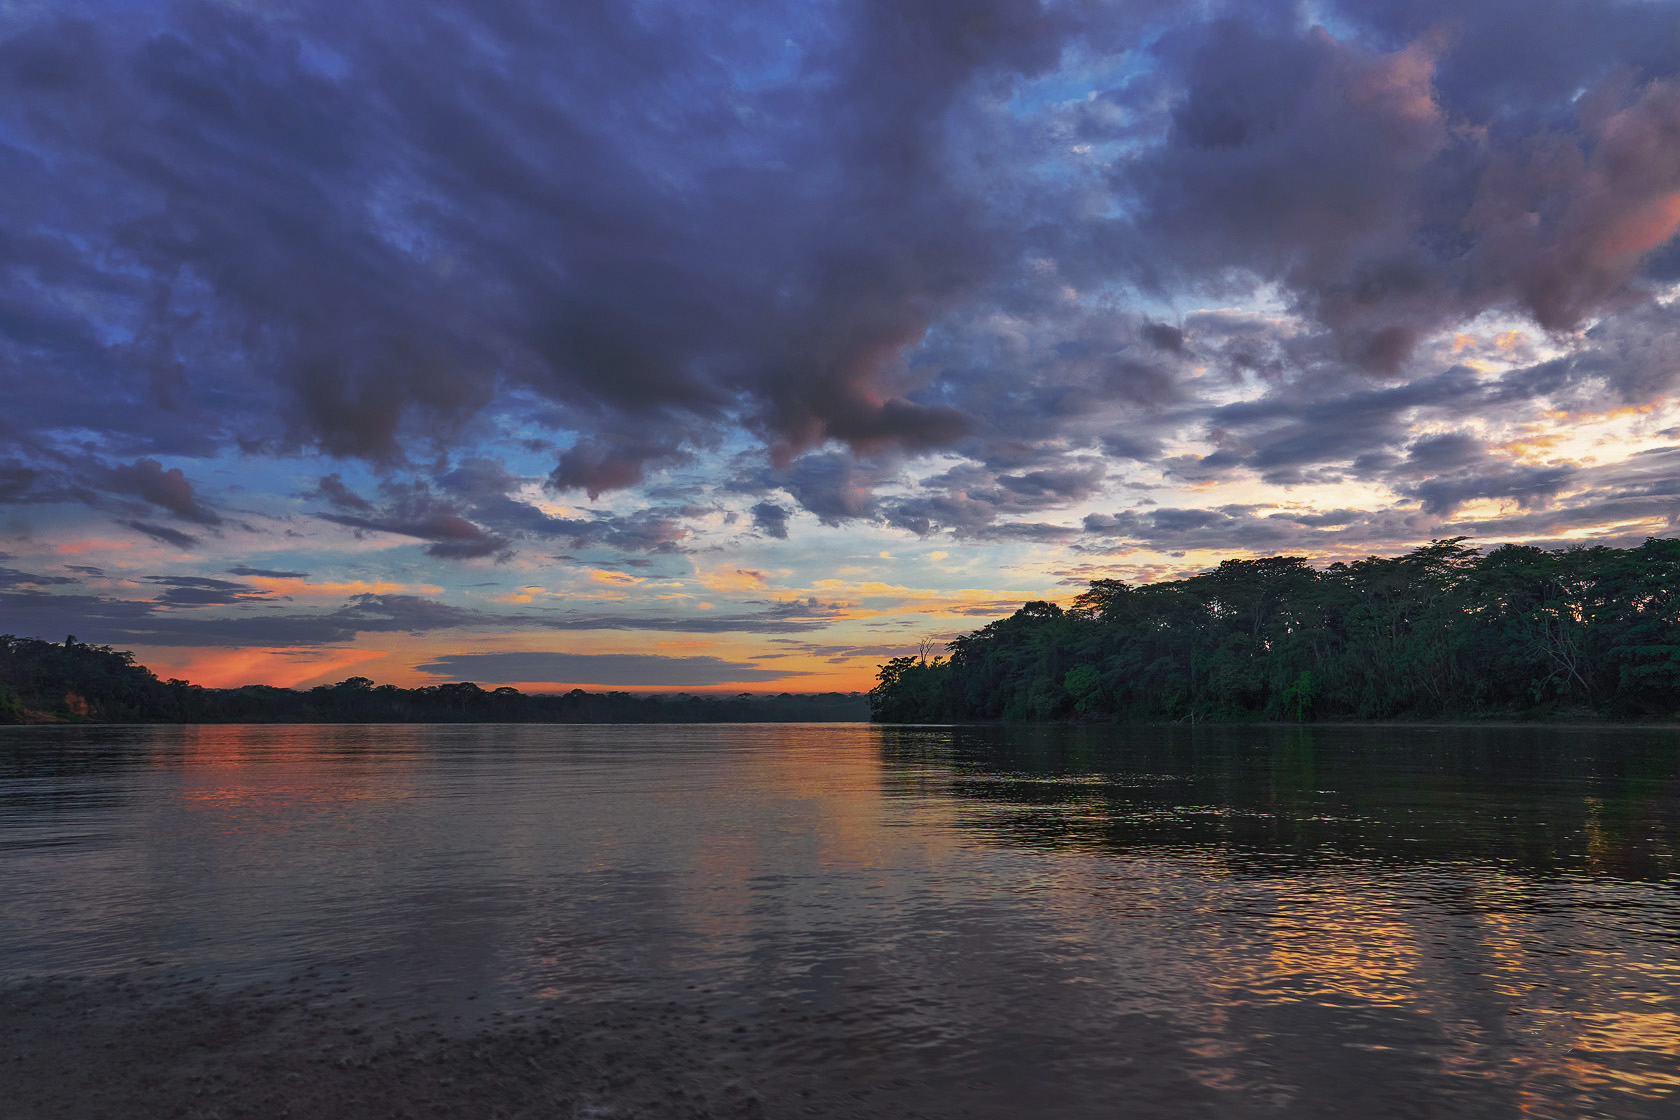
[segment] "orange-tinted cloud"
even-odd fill
[[[218,650],[168,649],[149,651],[145,662],[161,679],[178,678],[207,687],[219,688],[255,684],[290,687],[386,657],[387,652],[361,649],[328,649],[308,650],[263,648],[259,649]]]
[[[57,544],[54,551],[63,555],[80,555],[90,552],[122,551],[132,549],[131,543],[97,538],[91,538]]]

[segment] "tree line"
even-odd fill
[[[1198,721],[1433,718],[1471,716],[1560,717],[1579,713],[1631,719],[1680,713],[1680,540],[1652,538],[1638,548],[1585,547],[1556,550],[1509,544],[1483,553],[1456,536],[1402,554],[1314,568],[1301,556],[1230,560],[1191,578],[1138,585],[1098,578],[1066,610],[1050,602],[1029,602],[1013,615],[948,642],[949,657],[904,656],[882,665],[868,701],[875,722],[1091,719]]]
[[[508,687],[486,689],[473,682],[457,682],[406,689],[360,677],[304,690],[255,685],[232,688],[206,688],[178,680],[162,680],[136,661],[132,652],[78,642],[73,636],[62,643],[0,634],[0,724],[55,722],[263,723],[514,722],[597,723],[708,722],[823,722],[863,720],[869,713],[863,696],[857,693],[698,695],[655,695],[575,690],[557,694],[530,694]]]

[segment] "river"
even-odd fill
[[[477,1115],[635,1116],[1674,1117],[1680,1106],[1680,733],[1614,728],[973,728],[846,725],[498,726],[21,727],[0,730],[0,1033],[36,1116],[149,1115],[145,1101],[223,1094],[222,1116],[294,1093],[305,1116],[320,1066],[342,1116],[462,1114],[448,1093],[504,1094]],[[76,1074],[93,1046],[125,1056],[106,1073]]]

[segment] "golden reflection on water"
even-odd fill
[[[1403,775],[1388,788],[1318,789],[1339,781],[1313,765],[1313,751],[1295,744],[1272,756],[1271,783],[1256,799],[1239,758],[1209,768],[1213,780],[1157,797],[1149,791],[1171,781],[1136,769],[1159,765],[1161,751],[1119,756],[1118,770],[1094,773],[1088,759],[1032,743],[1005,753],[984,742],[979,749],[997,770],[961,765],[950,790],[964,805],[966,827],[996,842],[1046,848],[1087,873],[1085,883],[1064,885],[1064,913],[1092,945],[1125,937],[1128,953],[1151,943],[1169,943],[1177,951],[1139,954],[1138,967],[1191,995],[1165,1010],[1190,1029],[1202,1084],[1272,1099],[1281,1109],[1294,1093],[1258,1051],[1291,1020],[1287,1008],[1324,1008],[1352,1031],[1331,1046],[1382,1052],[1403,1043],[1357,1035],[1362,1017],[1379,1014],[1410,1029],[1446,1072],[1472,1080],[1499,1079],[1520,1116],[1617,1115],[1606,1099],[1672,1100],[1680,1077],[1680,961],[1672,956],[1680,930],[1661,926],[1679,913],[1670,876],[1629,881],[1627,870],[1673,868],[1673,748],[1660,745],[1620,797],[1556,795],[1544,782],[1525,793],[1520,761],[1512,777],[1460,776],[1436,766]],[[1152,868],[1122,885],[1103,881],[1116,862]],[[1307,827],[1321,823],[1350,830],[1321,850]],[[1148,882],[1170,883],[1167,905],[1148,905]],[[1177,924],[1187,906],[1202,919],[1181,930]],[[1327,810],[1316,803],[1326,794],[1346,795]]]
[[[699,983],[801,1007],[827,1024],[796,1044],[863,1063],[913,1062],[915,1045],[972,1056],[976,1038],[1041,1044],[1054,1060],[1098,1059],[1141,1020],[1194,1081],[1282,1114],[1325,1115],[1313,1078],[1416,1076],[1516,1115],[1553,1118],[1655,1114],[1680,1093],[1680,915],[1672,874],[1672,760],[1620,785],[1601,774],[1528,788],[1472,751],[1456,771],[1451,753],[1431,746],[1414,768],[1300,739],[1271,752],[1147,749],[1058,753],[1052,736],[1008,752],[956,751],[953,731],[904,734],[867,728],[513,729],[172,728],[147,752],[135,793],[91,804],[128,847],[87,846],[78,878],[32,863],[41,929],[58,920],[66,880],[85,886],[86,929],[122,927],[148,954],[192,953],[223,938],[236,952],[387,953],[394,975],[433,974],[474,992],[510,983],[527,999],[563,1001],[581,990],[659,992]],[[46,954],[53,940],[26,930],[14,942]]]
[[[1345,1016],[1383,1010],[1413,1019],[1439,1039],[1431,1048],[1443,1070],[1474,1079],[1498,1077],[1514,1095],[1521,1116],[1567,1118],[1596,1113],[1575,1098],[1598,1089],[1655,1101],[1680,1091],[1680,1013],[1659,1007],[1680,988],[1680,961],[1590,947],[1596,933],[1591,918],[1518,906],[1535,892],[1520,878],[1463,868],[1454,875],[1455,915],[1444,915],[1440,903],[1405,897],[1405,885],[1385,876],[1326,874],[1244,883],[1225,874],[1204,874],[1198,907],[1210,916],[1206,927],[1176,936],[1171,929],[1139,930],[1138,922],[1170,921],[1170,908],[1125,905],[1132,965],[1148,972],[1159,988],[1195,994],[1155,1006],[1188,1030],[1197,1079],[1213,1090],[1233,1090],[1283,1106],[1294,1092],[1254,1056],[1255,1046],[1268,1040],[1266,1022],[1287,1030],[1289,1006],[1320,1006]],[[1086,882],[1059,882],[1065,941],[1093,945],[1114,937],[1112,882],[1104,884],[1102,860],[1086,860]],[[1348,1037],[1302,1041],[1341,1047],[1385,1050],[1399,1044]],[[1172,949],[1138,953],[1150,943]]]

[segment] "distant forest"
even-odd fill
[[[870,713],[860,693],[753,695],[643,695],[575,690],[561,694],[527,694],[505,687],[488,690],[468,681],[405,689],[359,677],[305,691],[257,685],[221,689],[196,686],[180,680],[163,681],[135,661],[133,653],[67,639],[63,644],[0,634],[0,724],[63,722],[250,723],[309,722],[542,722],[565,723],[740,722],[824,722],[864,720]]]
[[[1299,556],[1229,561],[1192,578],[1136,586],[1099,578],[1066,610],[1042,601],[948,643],[949,659],[905,656],[886,663],[868,697],[877,722],[1088,719],[1221,721],[1326,719],[1650,717],[1680,714],[1680,539],[1651,539],[1639,548],[1586,547],[1554,551],[1506,545],[1484,554],[1453,537],[1393,558],[1374,558],[1315,569]]]

